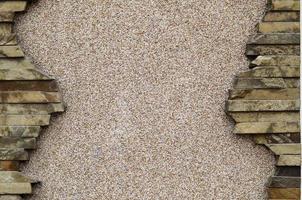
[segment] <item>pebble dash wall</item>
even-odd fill
[[[65,76],[64,87],[71,89],[67,96],[69,104],[69,113],[59,121],[63,128],[51,134],[49,129],[43,138],[44,144],[25,170],[44,183],[29,199],[155,199],[159,197],[163,199],[262,199],[262,179],[266,179],[270,161],[269,154],[243,140],[238,141],[226,131],[226,120],[221,118],[223,110],[219,113],[223,93],[231,67],[242,63],[238,46],[250,32],[251,20],[258,20],[252,9],[262,9],[260,0],[247,4],[240,1],[138,1],[67,1],[39,1],[40,9],[49,11],[40,15],[42,21],[61,20],[46,25],[43,29],[35,24],[39,15],[26,19],[18,32],[23,36],[27,33],[35,33],[23,39],[28,54],[34,53],[49,43],[49,48],[44,49],[40,60],[67,59],[66,66],[59,74]],[[236,122],[235,133],[252,135],[258,143],[264,144],[277,155],[278,165],[275,174],[268,183],[270,199],[298,199],[299,187],[299,141],[298,106],[297,98],[298,83],[297,60],[299,48],[298,32],[299,2],[291,0],[275,0],[269,3],[268,11],[259,27],[259,34],[249,41],[247,54],[251,61],[251,71],[240,73],[233,89],[226,109]],[[0,190],[2,200],[15,200],[32,193],[31,186],[37,182],[19,173],[19,161],[28,160],[27,150],[36,148],[35,141],[41,127],[48,125],[50,114],[64,111],[55,81],[35,67],[24,55],[16,43],[11,28],[13,13],[24,11],[27,1],[1,1],[2,7],[1,24],[3,32],[2,58],[3,80],[1,80],[3,115],[1,138],[2,151]],[[48,34],[51,43],[43,42],[46,31],[51,31],[54,35]],[[34,44],[27,42],[36,37]]]
[[[276,155],[276,166],[275,173],[268,182],[268,199],[300,199],[300,186],[301,182],[300,177],[301,155],[300,132],[300,64],[300,1],[296,0],[273,0],[268,3],[267,11],[262,21],[258,25],[258,33],[249,39],[247,46],[246,54],[250,59],[250,70],[240,73],[235,80],[234,88],[230,91],[226,109],[228,113],[236,122],[234,133],[241,135],[251,135],[257,144],[263,145]]]

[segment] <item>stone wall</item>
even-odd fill
[[[57,77],[68,111],[54,120],[52,126],[44,131],[39,140],[38,150],[31,154],[31,161],[25,165],[24,170],[28,175],[42,181],[40,186],[35,187],[34,194],[30,199],[83,199],[87,200],[106,199],[265,199],[266,193],[265,187],[268,177],[272,175],[274,158],[264,147],[257,146],[249,139],[236,136],[232,133],[233,124],[224,114],[224,103],[235,74],[248,68],[248,62],[245,57],[245,46],[250,35],[256,31],[255,26],[261,19],[265,9],[265,0],[246,1],[222,0],[200,1],[163,1],[126,1],[70,0],[54,1],[40,0],[30,7],[28,13],[19,16],[16,26],[22,48],[38,67]]]

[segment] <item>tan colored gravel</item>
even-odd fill
[[[32,199],[41,200],[54,200],[153,199],[162,199],[181,200],[185,199],[220,200],[260,200],[265,198],[264,185],[272,172],[274,159],[264,147],[255,146],[250,139],[232,135],[233,124],[224,113],[224,103],[235,74],[248,68],[244,54],[245,44],[255,25],[260,20],[265,8],[265,0],[185,0],[181,1],[171,0],[40,0],[25,14],[18,17],[17,28],[23,48],[39,67],[58,78],[68,109],[65,114],[56,118],[50,128],[46,130],[40,138],[39,149],[32,154],[31,160],[25,167],[25,173],[41,180],[43,184],[35,189]]]

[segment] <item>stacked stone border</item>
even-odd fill
[[[258,25],[258,33],[250,38],[247,45],[246,54],[250,61],[250,70],[241,73],[237,76],[232,90],[229,91],[229,98],[226,104],[226,111],[232,117],[235,122],[234,134],[242,135],[251,135],[256,143],[265,146],[275,154],[276,158],[276,168],[274,174],[268,182],[268,199],[277,200],[300,199],[300,171],[301,161],[300,126],[300,21],[300,0],[269,0],[266,13],[262,20]]]
[[[37,183],[37,181],[30,179],[22,174],[19,167],[20,163],[29,160],[29,151],[36,149],[36,141],[42,128],[49,125],[51,114],[56,113],[63,112],[64,108],[57,84],[54,78],[44,73],[35,67],[31,61],[25,57],[23,52],[17,42],[16,35],[13,33],[14,17],[16,13],[25,11],[28,5],[29,1],[21,0],[2,0],[0,3],[0,200],[21,200],[23,195],[28,195],[32,193],[32,184]]]

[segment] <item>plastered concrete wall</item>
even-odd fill
[[[244,0],[187,0],[183,1],[171,0],[76,0],[40,0],[32,6],[26,14],[20,16],[16,26],[22,47],[38,66],[58,79],[68,109],[65,114],[54,119],[55,123],[42,134],[39,144],[39,149],[31,155],[31,161],[24,166],[26,174],[41,180],[43,184],[36,188],[32,199],[49,200],[157,199],[252,200],[260,200],[265,198],[265,182],[272,173],[274,158],[262,147],[256,146],[247,138],[234,136],[231,132],[233,124],[224,114],[224,104],[235,74],[246,69],[248,63],[244,55],[245,45],[249,35],[253,33],[255,24],[260,20],[265,8],[265,0],[248,1]]]

